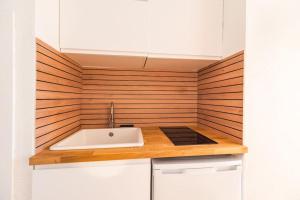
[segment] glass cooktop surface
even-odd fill
[[[218,143],[214,141],[205,136],[200,133],[193,130],[187,127],[159,127],[172,142],[173,144],[177,146],[188,145],[192,145],[211,144],[216,144]]]

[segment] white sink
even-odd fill
[[[61,150],[82,149],[106,148],[128,147],[132,147],[143,146],[144,142],[142,132],[140,128],[114,128],[112,129],[87,129],[81,130],[55,144],[50,147],[50,150]]]

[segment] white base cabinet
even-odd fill
[[[151,163],[150,159],[142,159],[138,160],[110,161],[86,163],[64,164],[37,166],[33,172],[33,200],[97,200],[101,199],[106,200],[150,200],[151,176]]]
[[[153,159],[151,168],[151,159],[146,159],[93,162],[36,166],[33,172],[33,200],[134,200],[235,200],[241,200],[242,194],[242,161],[240,156],[221,156],[205,157],[200,157],[171,158],[159,159]]]
[[[222,157],[208,157],[188,158],[166,159],[153,160],[153,200],[241,200],[242,194],[242,162],[240,158],[231,156],[226,156]]]

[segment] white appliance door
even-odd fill
[[[153,200],[241,200],[241,166],[237,165],[233,165],[229,166],[226,166],[184,169],[172,169],[154,170],[153,193]]]

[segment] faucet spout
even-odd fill
[[[110,111],[110,115],[108,124],[109,128],[114,128],[115,127],[114,122],[114,104],[115,103],[111,102]]]

